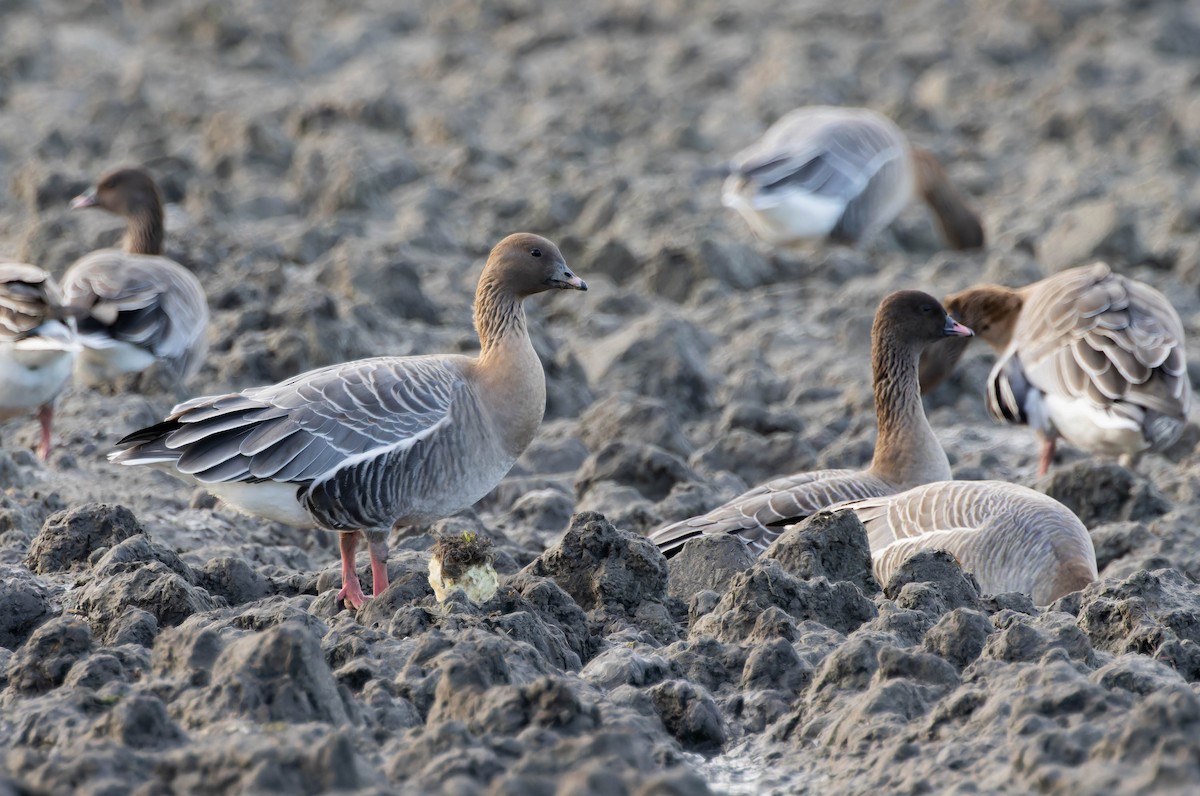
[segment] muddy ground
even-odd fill
[[[511,474],[476,510],[393,537],[393,588],[357,615],[335,606],[336,540],[240,516],[162,474],[109,466],[103,457],[120,434],[162,416],[175,398],[148,380],[134,393],[67,391],[59,402],[59,443],[47,467],[32,457],[37,423],[17,420],[0,427],[0,794],[318,792],[489,794],[894,793],[1186,793],[1200,780],[1200,468],[1194,427],[1168,455],[1147,457],[1134,472],[1066,450],[1043,488],[1076,508],[1094,534],[1104,580],[1043,610],[1017,595],[980,595],[951,560],[924,555],[888,585],[873,582],[861,531],[839,519],[794,535],[791,553],[754,563],[718,540],[668,566],[638,534],[705,509],[774,474],[867,462],[874,442],[867,339],[875,303],[895,288],[947,293],[982,280],[1018,285],[1098,257],[1172,297],[1191,337],[1200,325],[1200,7],[1186,1],[908,0],[901,2],[425,2],[0,0],[0,251],[61,274],[75,257],[120,237],[117,219],[68,209],[69,199],[112,165],[146,164],[168,198],[167,252],[202,277],[214,312],[210,360],[190,389],[197,394],[239,389],[358,356],[474,350],[469,303],[484,256],[503,235],[523,229],[551,236],[592,290],[530,301],[533,334],[547,370],[549,405],[542,432]],[[865,105],[886,113],[939,156],[982,213],[991,241],[985,253],[947,253],[918,206],[862,251],[813,244],[775,252],[755,241],[701,173],[750,141],[788,109],[810,103]],[[1035,483],[1037,445],[1028,430],[992,425],[980,399],[992,356],[979,350],[926,405],[957,476]],[[504,587],[487,605],[436,604],[423,574],[434,535],[471,530],[493,540]]]

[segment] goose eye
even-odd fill
[[[927,314],[932,312],[932,307],[926,304],[921,306],[921,312]]]
[[[539,248],[532,248],[529,253],[532,257],[539,258],[543,255]]]

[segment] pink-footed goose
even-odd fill
[[[758,236],[775,246],[812,238],[826,238],[854,245],[868,240],[889,225],[916,194],[931,208],[948,244],[955,249],[982,248],[985,236],[979,218],[948,178],[934,154],[911,145],[897,126],[884,116],[863,108],[815,106],[796,109],[774,123],[760,140],[737,154],[730,163],[722,194],[723,203],[739,213]]]
[[[1086,527],[1068,508],[1052,498],[1019,485],[995,481],[946,481],[923,485],[895,495],[855,500],[829,507],[831,511],[849,508],[863,523],[868,533],[876,577],[884,584],[903,561],[921,549],[942,549],[955,556],[964,570],[974,573],[984,593],[1022,592],[1032,597],[1035,603],[1042,606],[1083,587],[1098,577],[1094,546]]]
[[[838,469],[802,473],[768,482],[701,516],[671,524],[648,535],[668,558],[678,552],[688,540],[703,535],[734,533],[756,553],[760,553],[783,532],[783,528],[837,502],[850,499],[893,494],[920,484],[952,478],[948,461],[925,416],[918,387],[918,360],[923,347],[946,336],[970,335],[972,330],[952,320],[934,297],[919,291],[898,291],[885,298],[877,310],[872,331],[872,363],[878,438],[871,465],[865,470]]]
[[[122,249],[102,249],[87,254],[73,264],[63,276],[64,299],[76,311],[82,351],[76,365],[76,375],[83,384],[94,385],[110,381],[123,374],[140,372],[158,361],[179,388],[202,366],[207,349],[208,306],[203,287],[195,275],[174,261],[162,256],[164,224],[162,200],[154,180],[141,169],[122,168],[103,175],[94,189],[74,199],[72,208],[99,207],[126,218],[127,228]]]
[[[45,462],[50,455],[54,401],[68,381],[79,346],[72,321],[64,313],[61,293],[52,278],[42,269],[27,264],[0,260],[0,420],[7,420],[37,408],[41,429],[39,455]]]
[[[110,460],[124,465],[157,465],[198,483],[229,504],[249,513],[300,527],[316,527],[340,532],[343,586],[337,597],[358,608],[366,601],[354,565],[360,534],[367,536],[375,595],[387,587],[387,531],[392,527],[433,521],[474,504],[501,480],[534,436],[545,410],[545,375],[527,332],[523,299],[553,289],[587,290],[586,283],[570,271],[555,244],[535,235],[520,233],[505,238],[491,252],[475,292],[474,316],[482,350],[477,358],[458,355],[371,358],[318,369],[274,385],[221,396],[198,398],[178,405],[165,421],[126,436]]]
[[[970,325],[1000,355],[988,380],[987,410],[997,421],[1031,425],[1043,439],[1038,475],[1045,475],[1053,460],[1057,437],[1085,451],[1120,457],[1131,464],[1141,452],[1164,449],[1177,439],[1185,424],[1191,398],[1182,322],[1166,297],[1148,285],[1113,272],[1106,264],[1099,262],[1067,270],[1018,290],[988,284],[970,288],[947,298],[946,306],[957,318]],[[941,343],[926,350],[921,365],[922,390],[931,390],[945,378],[965,350],[965,344]]]

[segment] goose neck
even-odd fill
[[[130,214],[127,218],[127,223],[124,247],[127,252],[134,254],[161,255],[163,251],[164,227],[163,213],[161,207],[148,207]]]
[[[920,396],[919,379],[920,346],[885,333],[877,337],[873,346],[874,395],[878,427],[878,439],[871,467],[873,474],[898,487],[907,488],[932,481],[947,480],[951,477],[947,458],[926,418]]]

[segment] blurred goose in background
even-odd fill
[[[872,363],[878,438],[871,465],[865,470],[838,469],[803,473],[770,481],[701,516],[675,523],[650,533],[649,537],[668,558],[678,552],[688,540],[702,535],[734,533],[757,554],[763,552],[788,526],[834,503],[850,499],[893,494],[920,484],[952,478],[947,458],[925,417],[918,384],[918,362],[923,347],[946,336],[972,335],[971,330],[951,318],[935,298],[920,291],[900,291],[885,297],[876,314],[872,331]]]
[[[39,456],[44,461],[50,457],[54,401],[68,381],[79,346],[71,320],[64,314],[60,289],[46,272],[32,265],[0,260],[0,420],[7,420],[37,408],[41,429]]]
[[[816,106],[793,110],[770,127],[759,141],[738,153],[731,162],[723,190],[723,204],[739,212],[757,235],[774,246],[812,238],[827,238],[852,245],[867,241],[889,225],[916,193],[931,208],[949,246],[956,249],[982,248],[985,236],[979,217],[949,180],[933,153],[910,145],[903,133],[887,118],[868,109]]]
[[[94,189],[72,200],[73,209],[99,207],[126,218],[127,226],[122,249],[103,249],[91,252],[74,263],[63,276],[64,300],[76,311],[82,351],[75,368],[79,381],[90,386],[111,381],[122,374],[140,372],[158,361],[179,389],[202,365],[207,349],[208,306],[202,284],[189,270],[162,255],[164,225],[162,200],[153,179],[141,169],[123,168],[104,175]]]
[[[1122,458],[1130,467],[1142,452],[1160,450],[1174,443],[1184,428],[1191,398],[1182,323],[1167,298],[1149,285],[1114,273],[1107,264],[1099,262],[1069,270],[1019,289],[988,285],[972,287],[947,298],[946,306],[955,317],[970,325],[1000,355],[988,379],[987,410],[997,421],[1031,425],[1043,440],[1038,475],[1044,475],[1051,465],[1058,437],[1085,451]],[[926,350],[921,363],[922,391],[932,390],[949,374],[967,346],[964,341],[938,344]]]
[[[129,435],[118,443],[126,449],[109,457],[122,465],[154,465],[194,481],[239,510],[295,526],[340,531],[343,586],[336,597],[357,609],[365,600],[354,562],[361,531],[368,539],[375,596],[387,588],[387,532],[391,527],[431,522],[474,504],[500,481],[532,439],[542,419],[546,397],[544,371],[527,332],[523,299],[553,289],[587,290],[586,283],[570,271],[556,246],[545,238],[523,233],[506,237],[491,252],[476,289],[474,313],[482,350],[477,358],[458,355],[373,358],[317,369],[275,385],[219,396],[197,398],[177,406],[165,421]]]
[[[954,555],[964,570],[974,574],[984,594],[1019,592],[1029,595],[1037,605],[1046,605],[1064,595],[1081,589],[1098,577],[1094,545],[1085,526],[1067,507],[1050,497],[1016,484],[994,481],[947,481],[923,485],[896,495],[856,500],[832,506],[829,510],[850,509],[867,528],[876,578],[884,584],[906,558],[923,549],[942,549]]]

